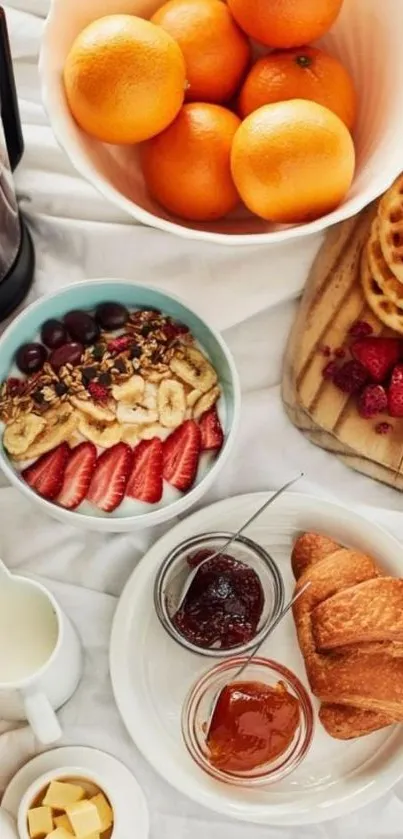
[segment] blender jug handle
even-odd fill
[[[0,6],[0,95],[1,117],[11,169],[13,172],[22,157],[24,149],[24,144],[16,90],[6,18],[4,9]]]

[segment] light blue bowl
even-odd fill
[[[98,515],[66,510],[38,496],[18,475],[0,441],[0,467],[11,483],[53,517],[81,528],[117,532],[136,530],[162,523],[182,513],[199,500],[214,482],[229,456],[236,436],[240,412],[240,388],[238,376],[231,354],[221,336],[194,312],[178,299],[157,289],[119,280],[108,279],[85,281],[63,288],[55,293],[41,298],[20,314],[6,330],[0,340],[0,382],[7,378],[17,350],[21,344],[34,340],[43,322],[50,318],[59,318],[72,309],[94,309],[101,301],[114,300],[132,308],[156,308],[187,325],[196,339],[207,353],[218,374],[225,408],[224,415],[224,444],[215,461],[204,475],[198,480],[190,491],[162,507],[143,506],[145,510],[133,515]]]

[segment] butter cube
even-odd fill
[[[100,830],[103,832],[109,829],[113,823],[113,811],[104,795],[100,793],[90,799],[91,802],[96,806],[101,822],[101,826]]]
[[[29,834],[32,839],[37,839],[37,837],[46,837],[53,829],[53,821],[51,808],[47,806],[40,806],[29,810],[27,814]]]
[[[100,832],[101,828],[101,820],[96,805],[89,800],[85,800],[66,806],[66,812],[74,832],[76,839],[84,839],[93,833]]]
[[[71,839],[72,834],[64,829],[63,827],[58,827],[50,833],[48,835],[45,839]]]
[[[71,826],[70,822],[67,816],[65,814],[63,815],[54,817],[54,823],[56,827],[61,827],[65,829],[70,835],[71,836],[73,836],[73,830]]]
[[[50,784],[42,803],[42,804],[58,810],[66,810],[67,806],[81,800],[85,796],[85,791],[81,786],[65,782],[53,781]]]

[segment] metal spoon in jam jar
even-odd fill
[[[288,482],[278,490],[239,528],[237,532],[233,534],[221,548],[211,555],[206,556],[192,571],[187,578],[183,588],[179,602],[176,608],[178,614],[183,604],[191,586],[196,576],[204,565],[211,562],[218,557],[224,554],[227,549],[247,528],[251,524],[279,497],[288,489],[303,477],[303,472],[300,475]]]

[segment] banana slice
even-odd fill
[[[152,370],[150,372],[146,371],[145,374],[147,378],[147,381],[151,383],[158,384],[163,380],[171,377],[171,371],[167,366],[167,369],[162,371]]]
[[[180,379],[195,389],[197,389],[204,393],[208,392],[217,382],[217,375],[213,367],[204,355],[196,348],[190,346],[184,348],[173,356],[170,362],[170,368]]]
[[[47,425],[51,426],[58,425],[61,423],[66,421],[69,415],[73,414],[73,408],[68,402],[64,402],[62,406],[58,405],[57,407],[51,408],[46,412],[45,417]]]
[[[121,441],[122,434],[122,429],[118,422],[110,423],[104,423],[92,420],[83,414],[79,417],[78,425],[78,429],[81,434],[97,446],[104,448],[109,448]]]
[[[158,388],[155,384],[148,381],[145,385],[144,393],[140,401],[142,406],[146,407],[148,409],[153,411],[157,410],[157,404]]]
[[[167,428],[175,428],[181,425],[184,420],[186,411],[186,400],[184,387],[181,383],[174,379],[168,379],[161,382],[158,389],[158,404],[159,418],[161,425]]]
[[[158,421],[158,412],[151,410],[139,405],[133,407],[122,402],[119,402],[117,409],[117,421],[123,424],[137,424],[141,425],[146,424],[150,424]]]
[[[90,400],[83,400],[76,396],[71,396],[70,399],[71,404],[80,411],[80,412],[96,422],[106,423],[110,423],[114,422],[116,418],[114,413],[109,408],[95,403]]]
[[[131,446],[136,446],[139,442],[141,438],[142,430],[150,426],[144,426],[134,425],[127,424],[129,425],[121,425],[122,434],[121,440]]]
[[[142,400],[145,388],[145,383],[142,377],[138,375],[133,375],[129,380],[120,385],[114,385],[112,388],[112,395],[117,402],[122,401],[130,405],[134,405]]]
[[[200,417],[214,406],[220,396],[221,392],[220,387],[216,386],[202,396],[196,403],[193,409],[193,418],[196,420],[200,419]]]
[[[145,425],[140,427],[140,439],[145,440],[149,440],[157,437],[162,440],[165,440],[169,433],[167,429],[163,427],[160,423],[153,423],[150,425]]]
[[[78,417],[77,412],[72,412],[70,406],[63,406],[63,408],[59,408],[57,413],[52,410],[49,423],[47,414],[45,427],[37,438],[27,450],[22,454],[15,456],[15,460],[27,460],[36,459],[55,448],[62,443],[70,439],[77,426]]]
[[[186,397],[186,403],[188,407],[189,408],[193,408],[196,403],[200,398],[202,396],[202,392],[198,389],[194,389],[189,392],[188,393]]]
[[[4,431],[3,440],[4,445],[10,455],[17,455],[24,454],[39,436],[46,426],[46,422],[43,418],[33,414],[27,414],[21,416],[8,425]]]

